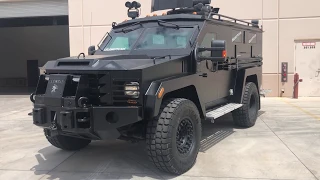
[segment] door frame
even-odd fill
[[[312,38],[308,39],[304,38],[305,39],[294,39],[294,45],[293,43],[294,53],[294,65],[293,63],[294,67],[294,75],[296,72],[296,63],[297,65],[296,58],[296,44],[298,43],[302,43],[306,41],[311,42],[320,42],[320,39],[318,38]]]

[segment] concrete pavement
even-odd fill
[[[238,129],[233,126],[230,114],[221,118],[214,124],[204,121],[202,147],[196,165],[188,172],[182,176],[175,177],[158,171],[148,160],[144,149],[145,143],[134,144],[120,141],[92,142],[86,149],[75,152],[65,152],[50,145],[45,138],[41,129],[32,124],[32,118],[27,115],[32,107],[27,95],[0,95],[0,179],[7,180],[46,180],[115,179],[195,179],[200,180],[211,179],[222,180],[255,179],[290,179],[309,180],[320,179],[320,98],[301,98],[297,100],[285,98],[262,98],[262,109],[258,120],[255,126],[249,129]]]

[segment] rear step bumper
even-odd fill
[[[33,123],[38,126],[45,128],[47,131],[51,131],[48,134],[54,135],[61,134],[80,137],[90,139],[94,139],[98,140],[103,139],[117,139],[120,135],[117,128],[140,121],[142,120],[141,113],[141,107],[100,107],[78,108],[47,107],[35,107],[32,113],[33,119]]]

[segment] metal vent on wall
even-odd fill
[[[51,16],[64,16],[68,15],[68,0],[41,0],[37,1],[33,0],[33,1],[29,0],[31,1],[12,1],[0,2],[0,18],[11,18],[32,17]]]

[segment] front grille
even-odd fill
[[[102,76],[98,75],[95,75],[91,74],[87,76],[88,80],[88,84],[87,85],[89,88],[88,95],[87,95],[93,105],[100,105],[99,94],[99,78]]]
[[[141,82],[138,78],[128,78],[124,77],[118,78],[114,78],[114,76],[121,76],[117,74],[112,74],[112,77],[109,73],[103,74],[87,74],[75,73],[70,75],[73,79],[69,81],[71,83],[67,83],[64,90],[63,97],[69,100],[73,100],[72,106],[77,104],[77,99],[81,97],[86,97],[89,99],[89,103],[95,106],[120,106],[137,105],[141,105],[142,98],[140,93],[137,97],[126,94],[125,86],[133,82],[137,82],[139,87]],[[41,94],[45,94],[46,84],[39,84],[43,86],[37,88],[37,95]],[[42,76],[43,82],[48,82],[45,80],[45,76]],[[46,75],[50,77],[50,74]],[[139,88],[138,93],[140,90],[140,86]]]

